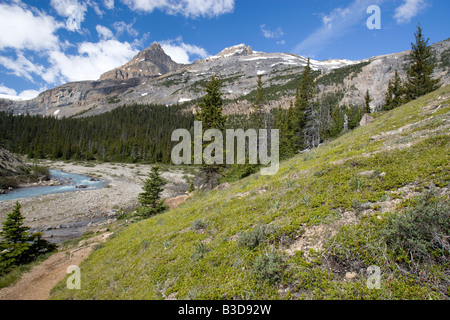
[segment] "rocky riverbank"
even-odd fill
[[[46,195],[28,198],[18,199],[22,207],[22,213],[25,217],[24,223],[34,230],[42,231],[46,237],[54,237],[61,240],[78,236],[83,231],[89,228],[100,227],[113,221],[121,209],[128,210],[135,208],[138,204],[137,197],[142,190],[143,182],[151,167],[150,165],[121,164],[68,163],[62,162],[44,162],[40,164],[62,171],[90,176],[95,179],[107,180],[108,184],[105,188],[93,190],[85,190],[81,187],[80,191]],[[164,198],[171,198],[186,194],[189,187],[189,182],[194,176],[181,170],[170,170],[162,173],[162,177],[168,181],[162,196]],[[11,212],[17,200],[8,200],[0,202],[0,222],[4,220],[7,214]]]

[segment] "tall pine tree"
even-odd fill
[[[364,102],[363,110],[363,114],[370,114],[371,112],[370,104],[373,100],[372,96],[370,94],[369,90],[367,90],[365,95]]]
[[[419,23],[415,35],[416,42],[411,44],[412,50],[409,56],[409,66],[407,69],[407,80],[405,85],[406,91],[406,99],[409,101],[416,99],[426,94],[436,90],[440,87],[439,83],[441,79],[433,79],[432,75],[436,64],[432,60],[433,54],[430,46],[428,46],[429,39],[425,40],[422,28]]]
[[[253,108],[255,123],[255,129],[262,129],[265,127],[264,120],[263,110],[263,106],[265,102],[265,98],[264,94],[263,87],[262,75],[258,75],[257,82],[257,90],[255,99],[253,104]]]
[[[295,114],[296,120],[296,147],[299,149],[304,149],[306,145],[305,128],[307,124],[308,116],[307,112],[310,108],[314,98],[316,87],[313,74],[312,69],[310,65],[310,60],[308,57],[308,62],[303,71],[302,76],[301,83],[299,88],[297,88],[296,97],[294,107]]]
[[[205,89],[206,93],[202,101],[199,105],[200,109],[196,116],[196,121],[202,121],[202,138],[206,130],[210,129],[216,129],[222,131],[224,131],[227,117],[222,115],[223,109],[223,102],[220,81],[214,76],[212,76],[211,81],[207,84]],[[217,184],[220,172],[224,165],[216,164],[207,164],[203,163],[201,170],[207,180],[210,190]],[[208,144],[204,143],[203,150],[207,147]],[[222,149],[223,157],[226,151]]]

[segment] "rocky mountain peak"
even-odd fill
[[[155,42],[152,45],[138,53],[132,60],[120,67],[107,72],[100,76],[100,80],[114,79],[127,80],[125,79],[144,77],[157,77],[179,69],[183,66],[175,62],[165,53],[160,44]]]
[[[206,60],[208,61],[222,58],[226,58],[234,56],[240,56],[249,55],[253,54],[253,51],[251,47],[244,44],[241,44],[226,48],[216,55],[212,57],[207,58]]]

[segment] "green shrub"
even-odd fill
[[[1,176],[0,179],[0,189],[7,189],[10,187],[15,188],[17,187],[19,183],[17,178],[13,177],[9,177]]]
[[[191,226],[191,229],[197,231],[202,230],[207,228],[207,223],[203,220],[202,220],[198,219],[200,220],[195,220]]]
[[[349,186],[355,191],[359,191],[364,187],[365,183],[366,182],[364,178],[357,174],[356,174],[354,175],[353,175],[349,182]]]
[[[193,261],[194,260],[198,260],[203,258],[204,256],[209,250],[206,245],[202,242],[201,242],[197,245],[196,246],[194,252],[192,256]]]
[[[385,229],[383,233],[386,242],[396,258],[396,259],[410,263],[439,261],[448,262],[450,255],[450,205],[447,197],[437,197],[434,191],[426,191],[418,200],[417,204],[406,212],[393,218]]]
[[[279,253],[272,248],[256,258],[253,263],[253,271],[256,278],[261,281],[267,282],[271,284],[276,284],[280,282],[284,273],[286,266],[285,257]]]
[[[49,177],[50,175],[49,168],[44,166],[40,166],[36,164],[34,166],[33,164],[33,169],[32,169],[34,174],[38,176],[42,176]]]
[[[246,247],[250,249],[254,249],[255,248],[266,240],[267,236],[273,232],[273,228],[271,226],[263,224],[264,225],[259,225],[247,232],[244,232],[239,234],[238,243],[242,246]]]

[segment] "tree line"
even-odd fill
[[[51,117],[32,115],[16,115],[4,113],[0,113],[0,145],[12,152],[27,155],[31,158],[36,159],[47,158],[57,160],[91,160],[115,162],[129,162],[162,163],[169,164],[171,160],[171,132],[179,128],[192,128],[194,116],[179,106],[170,107],[155,105],[132,105],[118,108],[103,114],[85,118],[66,118],[58,119]]]

